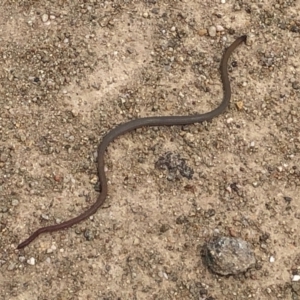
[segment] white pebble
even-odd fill
[[[53,245],[49,248],[48,248],[46,252],[49,254],[52,253],[57,249],[55,245]]]
[[[227,191],[230,193],[232,193],[232,190],[230,186],[227,186],[226,188],[226,192]]]
[[[42,20],[44,23],[48,21],[49,17],[47,14],[43,14],[42,16]]]
[[[43,214],[41,215],[42,219],[47,220],[49,220],[49,215]]]
[[[51,263],[51,259],[52,258],[48,257],[47,256],[46,261],[49,265]]]
[[[31,257],[31,258],[27,260],[27,263],[30,265],[35,265],[35,258]]]
[[[292,281],[295,282],[299,281],[300,279],[300,275],[295,275],[292,277]]]
[[[22,264],[24,262],[26,258],[24,256],[20,256],[19,259],[19,260]]]
[[[227,124],[229,124],[233,122],[233,118],[228,118],[227,120]]]
[[[210,26],[208,29],[209,36],[214,37],[216,36],[216,27],[214,26]]]
[[[225,4],[226,2],[226,0],[221,0],[220,2],[221,4]]]
[[[226,43],[228,39],[227,38],[226,36],[222,36],[222,40],[224,44]]]
[[[271,263],[275,262],[275,258],[272,256],[270,256],[269,260]]]
[[[219,32],[224,31],[224,27],[220,25],[216,25],[216,30]]]

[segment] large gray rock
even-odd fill
[[[238,238],[223,237],[219,237],[209,242],[206,246],[206,257],[207,263],[211,270],[216,273],[222,275],[233,275],[245,272],[250,268],[254,267],[256,260],[253,252],[251,248],[250,244],[243,240]]]

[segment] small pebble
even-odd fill
[[[235,11],[240,11],[241,9],[240,5],[238,5],[240,4],[236,2],[233,7]]]
[[[295,275],[292,277],[292,281],[295,282],[299,281],[300,279],[300,275]]]
[[[15,269],[15,265],[17,265],[13,262],[11,262],[8,267],[7,270],[10,271],[14,270]]]
[[[169,230],[170,228],[171,227],[167,224],[162,224],[160,228],[160,232],[163,233]]]
[[[8,208],[4,206],[5,207],[1,207],[3,208],[0,210],[3,214],[4,213],[8,212]]]
[[[24,261],[25,263],[26,258],[23,256],[19,256],[18,260],[19,258],[19,262],[23,263]]]
[[[49,220],[49,216],[45,214],[43,214],[41,215],[42,219],[47,220]]]
[[[300,83],[297,81],[293,82],[292,85],[293,89],[298,90],[300,89]]]
[[[199,36],[203,36],[207,34],[207,29],[202,29],[198,30],[198,32]]]
[[[31,258],[27,260],[27,263],[30,265],[35,265],[35,258],[31,257]]]
[[[280,173],[281,172],[283,171],[283,167],[282,166],[278,166],[277,169]]]
[[[84,232],[84,237],[85,237],[87,241],[92,241],[94,239],[94,235],[92,231],[88,229],[87,228]]]
[[[224,27],[220,25],[217,25],[216,27],[216,31],[219,32],[224,31]]]
[[[235,103],[238,110],[242,110],[243,108],[243,101],[239,101]]]
[[[286,202],[289,203],[293,200],[292,199],[291,197],[286,196],[284,197],[283,197]]]
[[[96,184],[98,180],[98,177],[96,176],[94,176],[90,181],[91,184]]]
[[[232,193],[232,190],[230,186],[228,186],[225,188],[226,190],[227,191],[230,193]]]
[[[163,278],[164,276],[162,271],[159,271],[158,274],[159,277]]]
[[[49,248],[48,248],[46,252],[49,254],[54,252],[57,248],[55,245],[53,245]]]
[[[215,26],[211,26],[208,28],[208,32],[209,36],[214,37],[216,36],[216,33],[217,31]]]
[[[272,255],[269,259],[269,260],[271,263],[275,262],[275,259]]]
[[[13,207],[14,206],[16,206],[20,203],[19,202],[17,199],[13,199],[11,203]]]
[[[221,4],[225,4],[226,2],[226,0],[221,0],[220,2]]]
[[[42,20],[44,23],[48,21],[49,17],[47,14],[43,14],[42,16]]]
[[[228,118],[227,120],[227,124],[229,124],[233,122],[233,118]]]
[[[254,40],[255,36],[253,34],[249,34],[247,35],[246,44],[247,46],[251,46],[254,42]]]
[[[135,237],[133,241],[133,245],[139,245],[140,244],[140,240],[139,239]]]
[[[49,265],[51,263],[51,259],[52,258],[48,257],[47,256],[46,261]]]

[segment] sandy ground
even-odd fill
[[[299,128],[300,70],[300,2],[291,0],[249,1],[167,1],[130,1],[66,0],[44,1],[2,0],[0,12],[0,177],[0,299],[198,299],[300,299],[300,282],[292,282],[292,276],[300,274],[299,228],[300,222],[300,132]],[[15,247],[39,227],[60,222],[77,215],[92,204],[97,196],[96,148],[102,136],[119,123],[143,116],[203,113],[216,107],[223,97],[218,69],[223,50],[241,34],[249,35],[248,45],[241,45],[232,56],[229,67],[232,86],[232,102],[227,112],[209,122],[189,126],[165,128],[143,128],[120,137],[109,146],[106,157],[106,169],[109,180],[109,196],[103,207],[91,218],[67,230],[42,235],[22,251]],[[239,237],[251,243],[257,259],[256,268],[238,276],[221,277],[209,271],[200,252],[207,241],[219,235]],[[192,180],[154,167],[155,163],[167,152],[179,155],[194,172]]]

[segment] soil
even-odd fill
[[[249,1],[239,0],[203,1],[59,0],[5,0],[0,3],[0,243],[0,299],[195,299],[199,300],[248,299],[300,299],[300,238],[299,234],[300,218],[300,116],[300,2],[291,0]],[[16,250],[17,245],[40,227],[61,222],[79,214],[95,202],[99,191],[96,162],[98,145],[104,134],[119,124],[135,118],[151,116],[204,113],[216,107],[222,99],[219,65],[224,49],[239,36],[248,34],[247,45],[240,45],[230,59],[229,72],[232,89],[231,105],[226,112],[209,122],[187,126],[142,128],[118,138],[108,148],[105,160],[110,193],[104,205],[91,218],[69,229],[40,236],[25,249]],[[203,246],[215,236],[238,237],[250,243],[256,256],[256,266],[245,273],[233,276],[219,276],[210,271],[203,258]],[[168,153],[177,158],[189,173],[155,167]]]

